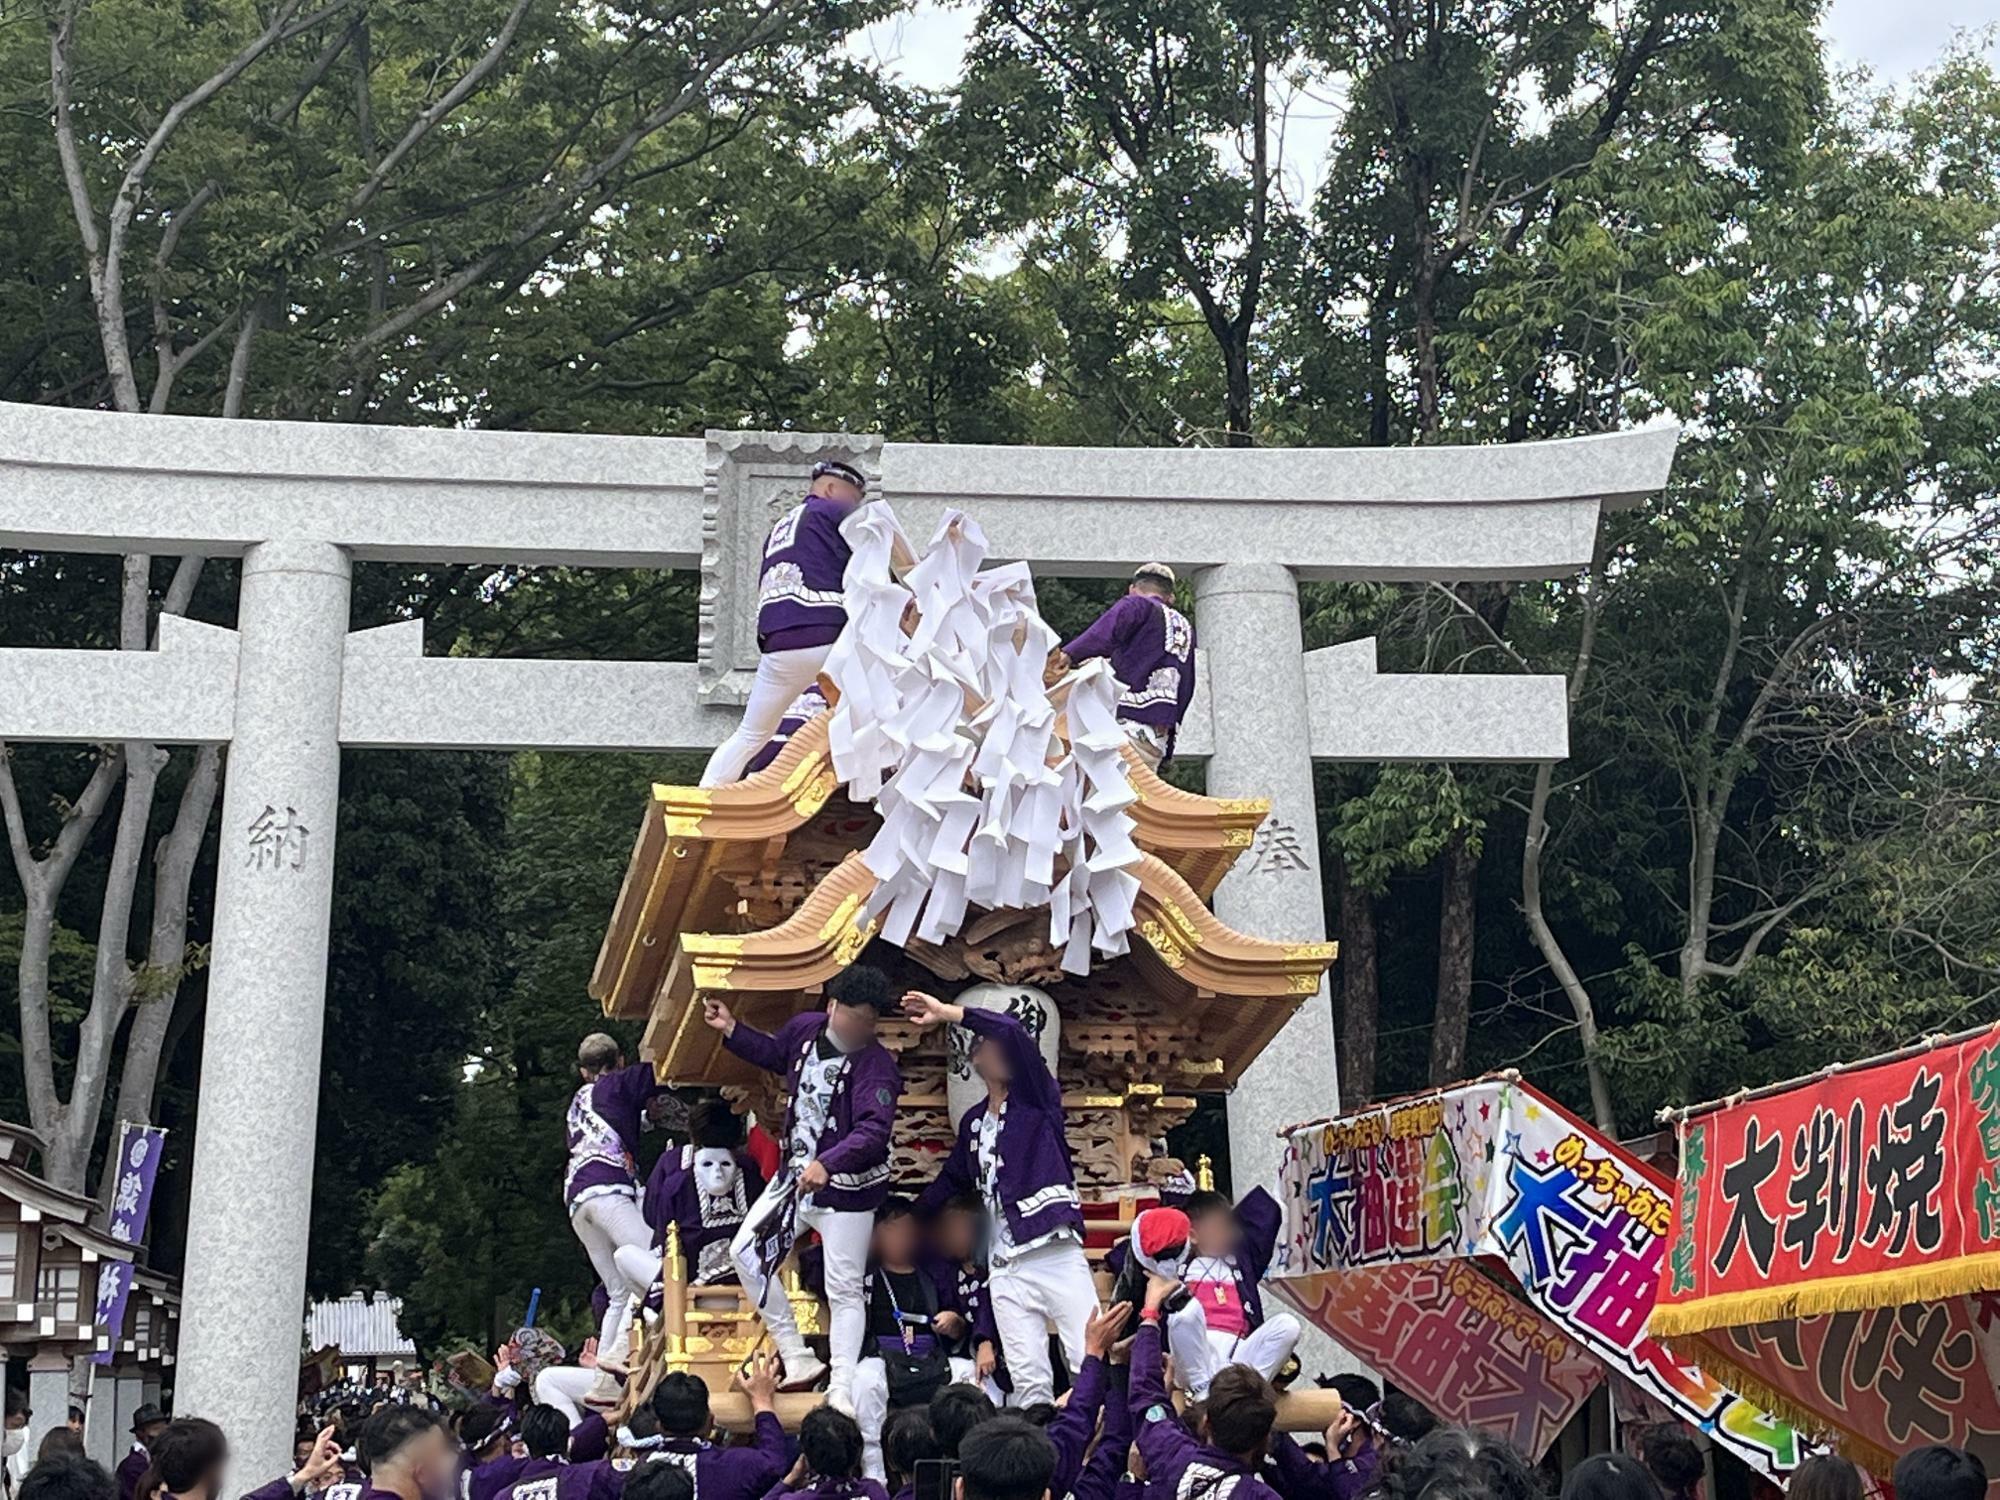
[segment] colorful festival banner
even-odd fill
[[[1672,1215],[1671,1183],[1545,1097],[1512,1079],[1496,1077],[1287,1131],[1282,1176],[1287,1221],[1272,1273],[1276,1285],[1309,1316],[1321,1305],[1344,1305],[1366,1293],[1334,1290],[1342,1284],[1405,1278],[1415,1264],[1482,1265],[1504,1273],[1508,1293],[1571,1342],[1768,1475],[1783,1476],[1804,1456],[1794,1430],[1646,1335]],[[1378,1366],[1400,1383],[1421,1391],[1423,1377],[1395,1349]],[[1523,1406],[1540,1394],[1519,1381]],[[1448,1404],[1466,1404],[1474,1393],[1460,1389]],[[1484,1288],[1499,1291],[1501,1282],[1481,1276]],[[1523,1413],[1514,1425],[1541,1425]]]
[[[2000,1290],[2000,1026],[1914,1056],[1847,1070],[1688,1118],[1679,1127],[1682,1158],[1671,1245],[1650,1330],[1665,1335]]]
[[[117,1172],[107,1226],[110,1237],[126,1244],[137,1244],[143,1235],[162,1152],[165,1130],[127,1122],[120,1136],[118,1154],[109,1165]],[[116,1351],[135,1269],[130,1262],[108,1262],[100,1270],[95,1322],[109,1332],[111,1347],[93,1354],[93,1363],[111,1364]]]
[[[1469,1261],[1430,1261],[1387,1267],[1359,1276],[1311,1278],[1309,1297],[1284,1287],[1305,1314],[1373,1368],[1394,1371],[1398,1383],[1445,1420],[1500,1432],[1524,1452],[1538,1459],[1605,1375],[1600,1364],[1545,1319]]]
[[[1681,1170],[1671,1237],[1649,1330],[1769,1408],[1832,1436],[1847,1455],[1886,1477],[1897,1455],[1928,1443],[1950,1443],[1979,1451],[2000,1484],[2000,1082],[2000,1026],[1911,1055],[1860,1066],[1690,1116],[1680,1124]]]

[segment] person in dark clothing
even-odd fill
[[[1045,1432],[1011,1413],[985,1425],[969,1435],[960,1453],[960,1470],[954,1486],[954,1500],[1040,1500],[1050,1494],[1057,1455]]]
[[[64,1454],[41,1458],[23,1479],[16,1493],[18,1500],[112,1500],[117,1494],[117,1482],[99,1464],[79,1454]]]
[[[1701,1452],[1694,1442],[1676,1427],[1660,1426],[1646,1433],[1641,1445],[1641,1456],[1646,1467],[1660,1486],[1668,1500],[1699,1500],[1700,1484],[1705,1475],[1705,1466]]]
[[[1893,1471],[1893,1484],[1898,1500],[1983,1500],[1988,1482],[1987,1472],[1982,1461],[1975,1453],[1944,1445],[1929,1445],[1914,1450],[1898,1460]]]

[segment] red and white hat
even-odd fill
[[[1140,1265],[1150,1272],[1179,1280],[1184,1277],[1190,1250],[1191,1228],[1187,1214],[1177,1207],[1153,1207],[1141,1211],[1135,1219],[1130,1232],[1131,1253]]]

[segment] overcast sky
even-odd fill
[[[2000,0],[1834,0],[1824,29],[1835,66],[1867,64],[1882,80],[1900,82],[1933,62],[1957,32],[2000,26]],[[972,5],[945,6],[933,0],[919,0],[914,11],[878,24],[868,32],[864,46],[911,83],[938,88],[948,87],[958,76],[965,38],[974,13]],[[1319,159],[1336,110],[1308,98],[1290,101],[1286,158],[1298,176]],[[1989,30],[1984,38],[1998,60],[2000,47]],[[1311,185],[1296,180],[1290,184],[1296,195]]]

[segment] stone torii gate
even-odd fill
[[[278,1472],[289,1454],[314,1149],[340,750],[344,747],[709,750],[730,732],[753,668],[757,560],[767,525],[797,498],[813,460],[841,456],[868,471],[917,537],[950,505],[976,514],[998,559],[1024,559],[1043,575],[1115,575],[1156,558],[1191,571],[1204,666],[1180,753],[1207,759],[1210,794],[1273,799],[1267,837],[1215,893],[1217,914],[1241,931],[1304,939],[1324,936],[1312,760],[1545,761],[1567,754],[1564,684],[1559,677],[1377,675],[1372,640],[1303,651],[1298,579],[1454,580],[1558,577],[1588,564],[1602,508],[1635,504],[1665,485],[1678,433],[1672,429],[1496,447],[1409,449],[1062,449],[902,444],[849,435],[710,433],[705,440],[552,435],[137,416],[0,403],[0,548],[240,558],[236,629],[166,618],[154,653],[0,649],[0,740],[227,744],[215,926],[189,1225],[177,1407],[225,1421],[248,1473]],[[697,662],[484,660],[425,657],[419,621],[350,633],[350,569],[375,560],[696,569],[703,577]],[[1327,1111],[1337,1085],[1330,1008],[1323,988],[1229,1098],[1233,1169],[1242,1183],[1267,1175],[1279,1126]]]

